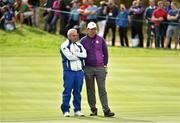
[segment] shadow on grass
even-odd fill
[[[101,122],[137,122],[141,123],[142,121],[142,123],[147,122],[145,123],[149,122],[147,123],[152,123],[155,121],[147,120],[135,119],[125,118],[111,117],[97,116],[91,117],[93,116],[87,116],[81,117],[73,116],[70,118],[75,119],[88,120],[94,122],[92,121]]]
[[[102,122],[107,123],[105,122],[112,123],[118,123],[120,122],[125,123],[130,123],[128,122],[133,123],[155,123],[155,121],[147,120],[136,119],[126,118],[111,117],[95,116],[94,117],[90,116],[77,117],[77,116],[64,117],[60,116],[59,117],[55,116],[57,117],[50,117],[32,118],[34,117],[23,119],[9,120],[5,120],[5,122],[24,122],[29,123],[33,122],[36,123],[40,122],[49,123],[53,122],[54,123],[61,123],[59,122],[68,123],[78,123],[76,122],[81,123],[104,123]]]

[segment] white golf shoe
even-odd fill
[[[76,111],[74,114],[76,116],[80,116],[80,117],[85,115],[80,111]]]
[[[68,112],[66,112],[62,115],[64,115],[64,117],[70,117],[70,113]]]

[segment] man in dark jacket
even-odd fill
[[[104,35],[103,36],[105,40],[109,30],[110,28],[112,31],[112,46],[115,46],[115,42],[116,28],[116,24],[115,20],[117,19],[115,19],[118,14],[119,10],[117,6],[115,4],[113,0],[109,0],[109,2],[107,8],[107,18],[108,16],[106,24],[105,29]]]
[[[147,48],[151,46],[152,46],[151,38],[155,38],[151,36],[153,35],[151,34],[155,35],[154,23],[151,21],[152,14],[153,12],[156,8],[155,4],[155,0],[149,0],[149,7],[147,7],[144,16],[145,14],[145,17],[147,25],[147,42],[146,46]]]
[[[45,13],[44,11],[44,15],[45,21],[44,30],[47,31],[49,30],[50,23],[53,17],[53,13],[55,13],[51,10],[54,2],[54,0],[47,0],[44,6],[46,9]]]
[[[65,28],[68,23],[69,15],[71,13],[69,13],[71,9],[70,5],[71,3],[71,1],[69,0],[61,0],[60,3],[60,7],[59,8],[61,12],[60,13],[60,18],[61,16],[60,23],[60,32],[58,32],[62,35],[66,36],[66,33]]]
[[[142,5],[142,1],[138,0],[134,2],[136,2],[136,3],[130,7],[129,12],[130,17],[131,15],[131,23],[132,39],[134,39],[137,35],[139,38],[139,42],[138,47],[143,47],[143,16],[145,9]]]
[[[39,12],[40,0],[28,0],[29,4],[33,6],[34,10],[34,15],[32,21],[32,22],[35,27],[39,27]]]

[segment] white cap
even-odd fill
[[[89,22],[87,26],[88,29],[92,29],[97,28],[96,23],[92,22]]]

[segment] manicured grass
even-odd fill
[[[85,84],[84,82],[82,96],[82,112],[87,116],[80,118],[73,116],[73,106],[71,106],[71,113],[72,117],[68,118],[64,118],[59,108],[62,100],[62,71],[61,59],[59,56],[59,46],[64,39],[60,36],[56,35],[51,35],[45,32],[27,27],[25,27],[9,33],[0,31],[0,80],[0,122],[38,122],[47,123],[51,122],[70,123],[74,122],[83,123],[85,122],[90,123],[122,122],[123,123],[145,123],[149,122],[154,123],[176,123],[180,122],[180,66],[180,54],[179,50],[146,49],[132,48],[109,47],[109,60],[107,82],[107,87],[109,103],[111,110],[115,112],[116,116],[113,118],[104,118],[98,96],[97,97],[97,106],[99,110],[99,117],[89,117],[89,108],[87,102]]]

